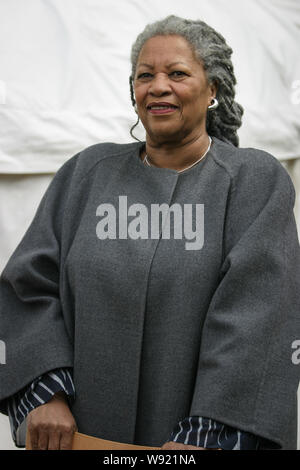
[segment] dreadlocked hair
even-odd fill
[[[213,109],[208,109],[206,123],[206,129],[208,134],[238,147],[239,143],[237,132],[242,123],[243,107],[234,100],[236,80],[233,65],[231,60],[232,50],[227,44],[223,36],[203,21],[186,19],[173,15],[166,16],[166,18],[147,25],[142,33],[139,34],[131,49],[131,74],[129,80],[132,106],[135,107],[135,102],[133,86],[133,80],[135,76],[137,63],[140,51],[147,40],[155,36],[162,35],[179,35],[183,37],[188,41],[195,56],[203,65],[209,83],[215,83],[217,86],[217,97],[219,104],[217,108]],[[130,129],[130,134],[135,140],[139,140],[132,133],[133,129],[139,124],[139,117],[137,121]]]

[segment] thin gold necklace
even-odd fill
[[[179,173],[183,172],[189,169],[195,165],[203,159],[206,155],[210,149],[212,141],[211,137],[209,135],[209,141],[210,141],[207,149],[203,155],[191,165],[181,170],[175,170]],[[147,154],[146,154],[143,160],[143,163],[146,163],[149,167],[156,166],[149,162]]]

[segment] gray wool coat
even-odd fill
[[[300,338],[300,261],[299,244],[293,210],[295,192],[289,176],[280,163],[271,155],[255,149],[240,149],[214,138],[211,149],[203,160],[183,174],[171,169],[145,166],[138,156],[144,143],[102,143],[91,146],[69,159],[58,171],[41,201],[33,221],[3,271],[0,284],[0,339],[5,346],[6,360],[0,364],[0,408],[6,414],[5,399],[45,372],[58,367],[73,367],[76,398],[72,410],[80,432],[106,439],[151,446],[162,446],[179,420],[189,416],[208,417],[268,439],[285,449],[296,449],[296,395],[300,373],[293,347]],[[169,208],[158,224],[151,210],[162,204]]]

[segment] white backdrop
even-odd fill
[[[146,24],[173,14],[192,19],[202,19],[222,33],[234,52],[232,58],[238,83],[236,97],[245,110],[242,128],[239,132],[240,146],[264,149],[285,163],[287,168],[293,168],[295,189],[300,193],[300,67],[298,50],[300,42],[300,2],[296,0],[177,0],[150,0],[143,2],[136,0],[10,0],[1,0],[0,7],[0,228],[1,232],[0,271],[29,224],[40,199],[55,172],[70,157],[88,145],[103,141],[132,142],[129,129],[137,119],[131,105],[128,79],[130,74],[130,47]],[[0,449],[14,448],[10,436],[7,419],[0,414]],[[141,125],[133,131],[137,137],[144,138],[144,131]],[[299,195],[296,203],[300,221]]]

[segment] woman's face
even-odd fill
[[[155,143],[164,143],[194,139],[206,131],[206,117],[207,109],[216,94],[216,86],[208,84],[203,66],[195,58],[189,44],[183,37],[176,35],[156,36],[148,40],[143,46],[139,55],[134,82],[134,89],[138,114],[147,132],[147,139],[151,139]],[[161,103],[163,102],[176,106],[176,108],[159,110],[149,108],[149,103]]]

